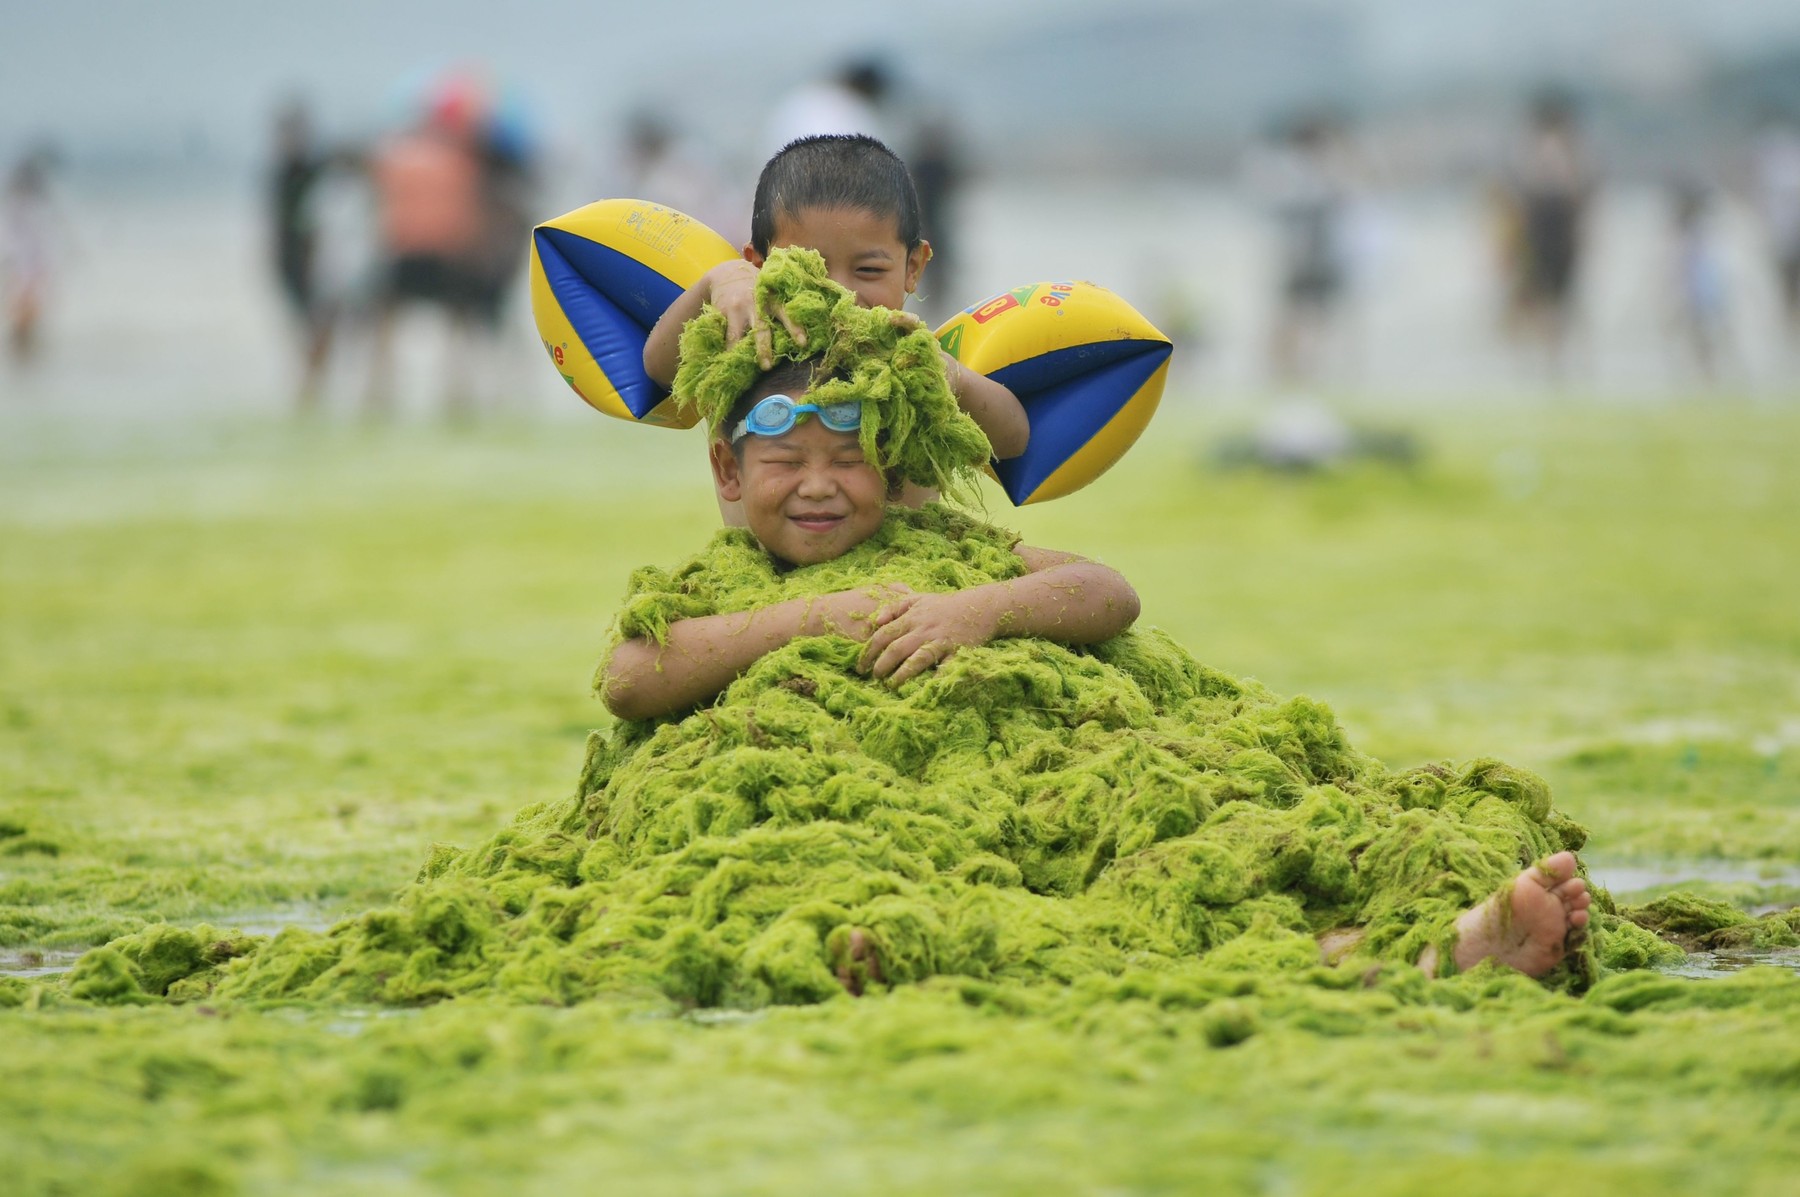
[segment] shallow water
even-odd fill
[[[220,929],[231,929],[254,935],[274,936],[290,926],[317,932],[324,931],[345,916],[315,903],[299,903],[291,905],[238,913],[198,917],[192,923],[204,922]]]
[[[0,953],[0,975],[31,979],[55,975],[68,971],[81,954],[81,950],[39,949],[27,948]]]
[[[1751,967],[1766,966],[1781,968],[1800,975],[1800,948],[1783,948],[1763,951],[1705,951],[1692,953],[1682,963],[1662,967],[1657,970],[1670,975],[1693,978],[1714,978],[1727,976]]]
[[[273,937],[289,926],[322,933],[344,916],[314,902],[289,905],[233,914],[205,915],[181,921],[185,927],[205,923],[222,930],[234,930],[253,935]],[[0,976],[39,978],[68,972],[87,949],[26,947],[0,952]]]
[[[1774,886],[1800,886],[1800,867],[1764,862],[1739,862],[1690,860],[1612,865],[1589,862],[1589,876],[1596,885],[1606,888],[1616,896],[1629,895],[1659,887],[1700,882],[1723,883],[1750,883]]]

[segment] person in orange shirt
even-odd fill
[[[446,374],[446,410],[452,414],[466,413],[473,402],[460,352],[467,343],[472,311],[480,291],[474,262],[484,246],[485,221],[482,168],[471,119],[465,111],[438,106],[421,125],[386,140],[369,156],[368,170],[374,194],[380,259],[368,404],[370,412],[387,412],[393,404],[392,343],[394,320],[401,306],[423,302],[443,309],[451,323]]]

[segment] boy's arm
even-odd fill
[[[620,719],[647,719],[688,708],[714,697],[764,655],[802,636],[837,634],[860,640],[870,635],[873,615],[885,604],[912,593],[905,586],[885,585],[841,592],[816,599],[794,599],[754,611],[688,618],[670,624],[668,642],[661,646],[646,636],[625,640],[616,647],[603,666],[598,688],[609,711]]]
[[[763,369],[773,365],[772,338],[765,314],[757,307],[755,293],[758,268],[745,259],[733,259],[712,268],[672,303],[652,328],[644,347],[643,362],[647,375],[662,388],[672,387],[679,361],[679,338],[683,327],[709,303],[721,311],[727,319],[727,344],[733,344],[748,332],[754,337]],[[768,314],[779,318],[799,344],[806,344],[805,332],[792,322],[780,304],[772,303]]]
[[[1070,645],[1093,644],[1121,633],[1135,621],[1141,608],[1135,591],[1118,571],[1071,554],[1019,545],[1016,550],[1030,571],[1021,577],[945,594],[913,594],[900,597],[876,614],[876,627],[860,660],[861,668],[896,685],[951,657],[960,647],[980,645],[1001,637],[1035,636]]]
[[[967,368],[946,353],[944,361],[951,385],[960,405],[975,421],[988,437],[996,458],[1006,460],[1023,454],[1029,442],[1030,431],[1028,418],[1022,404],[1008,387],[974,370]]]

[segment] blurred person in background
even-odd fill
[[[804,137],[831,134],[864,134],[890,145],[897,144],[886,125],[885,108],[893,88],[890,72],[879,58],[871,56],[849,60],[830,78],[805,85],[789,93],[772,109],[764,129],[764,161],[792,142]]]
[[[509,298],[524,268],[538,208],[539,172],[535,142],[516,101],[508,103],[503,99],[482,123],[476,139],[480,168],[480,200],[482,231],[472,265],[471,310],[490,340],[500,336]]]
[[[1779,287],[1789,343],[1800,344],[1800,127],[1791,115],[1771,109],[1762,119],[1753,144],[1753,201],[1765,233]]]
[[[1545,93],[1533,104],[1527,135],[1511,168],[1509,193],[1515,212],[1517,244],[1516,273],[1510,288],[1514,306],[1514,331],[1542,354],[1552,378],[1562,378],[1575,312],[1575,298],[1586,238],[1586,214],[1595,186],[1595,176],[1580,136],[1573,104],[1561,94]]]
[[[419,303],[440,310],[449,324],[445,368],[445,409],[452,417],[470,415],[474,406],[466,356],[475,315],[481,302],[483,254],[489,250],[488,178],[478,137],[480,115],[472,88],[452,85],[440,90],[416,125],[381,141],[369,155],[368,166],[374,196],[379,259],[367,408],[371,415],[388,413],[394,404],[393,335],[397,315],[405,307]]]
[[[959,244],[956,202],[966,176],[965,162],[957,141],[956,130],[947,115],[937,115],[923,122],[906,162],[915,184],[920,206],[924,235],[932,246],[932,267],[929,293],[922,298],[929,322],[937,325],[978,297],[961,295],[956,269],[959,263]]]
[[[1261,151],[1251,160],[1250,183],[1276,223],[1279,257],[1276,308],[1269,349],[1270,371],[1275,383],[1284,389],[1319,382],[1329,347],[1338,331],[1352,267],[1354,171],[1342,131],[1334,120],[1322,114],[1309,114],[1295,120],[1276,144]]]
[[[617,178],[608,180],[601,190],[605,194],[641,199],[673,208],[700,221],[737,246],[748,240],[749,226],[742,213],[749,207],[746,199],[733,194],[720,171],[703,149],[679,134],[673,125],[662,115],[648,108],[635,111],[626,122],[624,152]]]
[[[0,204],[0,296],[4,297],[9,358],[17,368],[35,362],[41,346],[41,322],[51,294],[61,233],[61,220],[50,191],[51,150],[44,145],[27,150],[10,170]]]
[[[1669,190],[1671,274],[1674,322],[1681,341],[1703,380],[1714,381],[1731,356],[1727,282],[1723,250],[1712,216],[1712,196],[1709,188],[1698,180],[1686,179],[1675,182]]]
[[[333,164],[331,156],[317,148],[311,117],[303,103],[294,99],[278,110],[275,125],[275,152],[268,179],[271,254],[279,285],[299,329],[301,370],[295,403],[302,412],[313,410],[318,404],[338,316],[338,296],[322,282],[322,258],[326,252],[319,215],[321,186]]]

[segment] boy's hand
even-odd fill
[[[857,640],[867,640],[876,628],[882,613],[897,603],[903,604],[917,597],[908,586],[898,583],[885,583],[831,594],[815,600],[809,605],[802,629],[803,635],[840,635]]]
[[[859,669],[896,686],[952,657],[961,647],[982,645],[992,640],[998,629],[998,617],[990,606],[962,592],[943,594],[909,594],[893,601],[876,614],[874,631],[859,661]]]
[[[707,300],[725,316],[727,321],[726,344],[734,344],[748,332],[753,337],[760,365],[765,369],[773,367],[773,351],[769,317],[778,318],[798,345],[807,345],[806,332],[793,322],[780,302],[770,301],[765,312],[757,307],[756,297],[757,267],[742,259],[735,259],[711,268],[704,277],[707,287]]]

